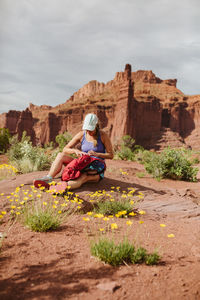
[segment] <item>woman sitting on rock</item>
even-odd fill
[[[40,179],[34,180],[34,186],[37,187],[44,186],[45,188],[49,188],[49,184],[53,181],[53,179],[61,170],[63,166],[69,165],[75,159],[68,155],[73,154],[80,158],[84,155],[87,159],[89,155],[92,158],[96,158],[98,159],[88,165],[88,168],[84,168],[80,175],[77,179],[69,180],[68,183],[64,181],[58,186],[58,184],[54,191],[62,191],[66,189],[67,185],[72,189],[81,187],[83,183],[90,182],[97,182],[104,177],[105,166],[104,159],[113,159],[113,152],[112,145],[110,139],[107,134],[103,131],[99,129],[98,120],[97,116],[92,113],[86,115],[83,125],[82,130],[74,136],[74,138],[64,147],[63,152],[58,153],[58,154],[50,169],[48,175]],[[73,148],[79,143],[81,143],[81,150]],[[54,189],[54,186],[50,187]]]

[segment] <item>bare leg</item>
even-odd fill
[[[62,152],[58,153],[58,154],[56,158],[52,164],[52,165],[48,174],[50,176],[53,178],[54,177],[61,171],[63,164],[67,164],[73,160],[73,158],[67,155]]]
[[[94,175],[88,175],[85,173],[83,173],[78,179],[74,180],[72,180],[68,181],[68,186],[70,186],[70,189],[75,189],[81,187],[84,183],[89,182],[98,182],[100,180],[100,176],[98,174]]]

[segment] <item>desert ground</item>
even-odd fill
[[[33,300],[44,299],[85,299],[90,300],[131,299],[200,299],[200,172],[198,176],[198,182],[194,183],[181,181],[165,180],[157,181],[145,172],[143,166],[135,162],[108,160],[104,179],[97,184],[87,183],[76,191],[85,204],[89,203],[88,193],[103,190],[109,191],[114,186],[126,191],[131,187],[145,195],[138,203],[138,209],[143,210],[147,213],[141,217],[144,223],[140,225],[137,239],[140,244],[150,251],[158,249],[161,259],[158,265],[150,266],[143,264],[122,265],[117,267],[110,266],[91,256],[89,239],[85,230],[85,223],[83,217],[88,214],[74,214],[58,230],[46,232],[34,232],[27,228],[21,222],[15,222],[9,229],[3,243],[0,255],[0,299],[29,299]],[[29,188],[32,184],[34,178],[46,174],[46,172],[36,172],[27,174],[18,175],[10,179],[2,180],[0,184],[0,194],[5,193],[1,198],[1,210],[6,210],[10,206],[7,196],[23,183],[25,188]],[[135,236],[138,225],[138,219],[133,217],[133,222],[128,234],[130,238]],[[118,219],[119,227],[119,232],[123,233],[123,219]],[[0,232],[4,232],[8,223],[3,221],[0,227]],[[164,224],[167,226],[163,228],[159,224]],[[174,237],[167,237],[170,233]]]

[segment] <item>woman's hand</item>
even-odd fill
[[[97,153],[95,151],[91,150],[90,151],[89,150],[87,154],[90,155],[97,156]]]
[[[74,149],[74,152],[77,156],[81,156],[86,154],[86,153],[81,151],[77,149]]]

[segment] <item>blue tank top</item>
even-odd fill
[[[101,153],[105,153],[105,149],[106,150],[104,145],[101,140],[100,134],[98,134],[97,144],[98,145],[94,146],[93,142],[88,142],[86,138],[86,132],[84,131],[83,137],[81,143],[81,149],[82,151],[87,153],[88,151],[93,150],[93,151]]]

